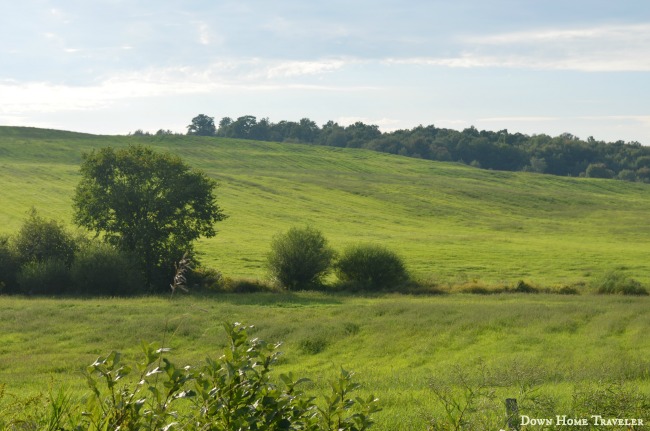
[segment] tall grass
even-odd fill
[[[483,366],[502,384],[498,398],[519,397],[519,385],[530,379],[538,393],[556,400],[555,413],[570,412],[572,397],[577,389],[584,390],[611,385],[630,385],[641,394],[649,395],[650,343],[646,335],[650,322],[648,297],[599,296],[593,295],[574,296],[513,294],[488,296],[460,295],[417,297],[395,295],[359,297],[314,293],[261,294],[196,297],[113,299],[48,299],[0,298],[4,318],[0,320],[0,375],[8,393],[30,396],[61,384],[80,393],[86,383],[80,371],[101,355],[114,350],[123,351],[126,361],[136,357],[141,340],[157,342],[164,336],[178,364],[195,364],[223,349],[227,343],[219,324],[224,320],[256,325],[251,335],[269,342],[283,342],[277,373],[293,372],[314,380],[308,389],[316,392],[326,390],[329,378],[338,374],[341,366],[356,372],[363,397],[373,393],[379,396],[383,411],[376,415],[378,430],[424,429],[432,418],[445,414],[432,389],[431,383],[453,381],[457,369],[474,377]]]

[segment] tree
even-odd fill
[[[605,178],[610,179],[614,177],[614,172],[608,168],[605,164],[601,163],[593,163],[588,166],[586,170],[586,176],[590,178]]]
[[[81,170],[82,178],[76,189],[74,200],[74,218],[77,224],[102,235],[105,241],[136,256],[148,286],[152,287],[154,282],[173,273],[173,263],[181,258],[186,251],[193,252],[192,242],[202,236],[211,237],[216,234],[213,224],[226,218],[216,202],[214,192],[216,183],[201,172],[192,170],[178,157],[168,153],[160,154],[147,147],[139,146],[131,146],[123,149],[103,148],[83,155]]]
[[[271,251],[268,256],[268,267],[272,277],[287,289],[292,290],[305,289],[320,284],[324,276],[329,272],[335,253],[327,244],[326,240],[320,231],[310,227],[302,228],[293,227],[285,233],[274,238],[271,245]]]
[[[216,129],[214,121],[214,118],[203,114],[200,114],[192,119],[192,123],[187,126],[188,131],[188,135],[207,136],[214,136],[216,133]]]
[[[25,263],[30,262],[43,262],[49,260],[56,260],[61,262],[67,267],[71,266],[77,246],[74,238],[65,229],[63,225],[54,220],[47,220],[40,216],[33,207],[29,212],[28,218],[23,224],[14,241],[14,246],[19,258],[21,262]]]

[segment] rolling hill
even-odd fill
[[[545,285],[569,284],[588,280],[612,269],[625,269],[632,277],[649,284],[650,278],[650,185],[609,180],[560,177],[518,172],[485,171],[457,164],[414,159],[362,150],[280,143],[184,136],[100,136],[31,128],[0,127],[0,235],[16,231],[32,205],[44,216],[59,219],[71,226],[71,201],[83,153],[102,146],[148,145],[159,151],[171,151],[219,181],[218,201],[230,218],[218,224],[218,236],[199,242],[204,262],[235,278],[265,278],[265,258],[272,236],[292,226],[309,224],[321,230],[336,249],[361,241],[381,243],[403,255],[412,273],[419,278],[456,282],[478,279],[491,283],[512,283],[522,279]]]

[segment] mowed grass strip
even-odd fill
[[[226,341],[220,323],[237,321],[256,326],[251,335],[271,342],[282,341],[282,355],[273,375],[291,371],[314,381],[307,389],[320,391],[341,367],[355,371],[364,395],[373,393],[380,398],[384,409],[377,417],[379,430],[425,429],[427,417],[444,414],[429,387],[430,379],[447,379],[458,366],[472,375],[482,363],[500,380],[510,382],[498,391],[501,397],[519,397],[518,378],[532,382],[541,392],[558,400],[557,412],[567,411],[573,388],[590,384],[630,384],[649,396],[650,341],[646,335],[650,323],[649,298],[628,298],[616,296],[502,295],[487,296],[455,295],[432,297],[400,296],[355,297],[317,293],[257,294],[202,297],[107,299],[39,299],[0,297],[0,382],[10,394],[25,396],[64,386],[79,396],[86,390],[82,371],[99,356],[119,349],[130,361],[138,356],[141,341],[163,343],[173,349],[171,356],[178,365],[197,364],[208,356],[220,356]]]
[[[230,218],[217,225],[219,232],[215,238],[200,240],[198,248],[206,265],[214,267],[230,278],[266,278],[265,259],[272,236],[293,226],[310,225],[321,230],[337,250],[356,242],[378,242],[402,255],[415,278],[457,283],[478,279],[493,284],[513,284],[522,279],[544,286],[566,285],[584,281],[613,269],[624,269],[641,282],[650,283],[650,185],[608,180],[558,177],[525,173],[487,171],[455,164],[426,161],[360,150],[212,138],[177,136],[150,137],[98,136],[34,129],[0,127],[0,233],[10,234],[18,229],[30,207],[36,207],[44,216],[59,219],[72,226],[72,195],[79,178],[78,169],[83,152],[109,145],[118,147],[133,144],[148,145],[159,151],[171,151],[219,181],[218,201]]]

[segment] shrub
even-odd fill
[[[37,295],[41,294],[48,295],[57,295],[69,292],[71,282],[70,271],[66,262],[53,258],[42,260],[29,262],[23,265],[17,276],[18,284],[22,293],[32,295]]]
[[[519,280],[512,291],[512,292],[517,293],[538,293],[539,291],[538,289],[531,284],[523,280]]]
[[[192,268],[188,275],[188,286],[191,288],[197,288],[201,290],[215,292],[219,291],[222,289],[224,282],[224,278],[220,271],[213,268],[198,266],[200,267]]]
[[[22,262],[42,262],[48,260],[55,260],[64,263],[68,268],[73,261],[75,252],[77,248],[76,242],[72,236],[66,231],[62,225],[54,220],[46,220],[38,215],[35,209],[32,209],[27,220],[23,224],[15,239],[14,244],[18,256]]]
[[[372,415],[379,410],[376,397],[361,398],[353,395],[360,385],[352,380],[353,373],[342,370],[339,376],[329,382],[329,390],[318,399],[302,391],[300,387],[308,379],[296,379],[290,374],[271,378],[271,370],[278,357],[278,345],[247,337],[246,327],[239,324],[224,324],[229,339],[224,354],[216,359],[208,358],[203,365],[179,367],[166,357],[169,349],[143,343],[143,359],[133,366],[125,365],[122,355],[116,351],[98,359],[88,367],[86,375],[90,393],[79,401],[61,391],[59,396],[51,397],[49,412],[39,417],[29,417],[22,420],[20,429],[85,430],[227,430],[274,430],[315,431],[319,430],[362,431],[369,429],[373,423]]]
[[[624,273],[620,271],[610,271],[602,277],[594,282],[593,286],[599,294],[612,294],[635,295],[648,295],[647,291],[640,282],[629,277]]]
[[[326,240],[320,231],[310,227],[302,228],[293,227],[283,234],[275,237],[271,244],[271,250],[268,256],[268,266],[272,279],[284,287],[290,290],[304,289],[320,285],[323,278],[330,270],[335,253],[328,245]]]
[[[409,279],[403,260],[395,253],[382,246],[371,244],[360,244],[348,247],[335,265],[337,276],[341,281],[363,289],[384,289],[390,287],[397,287]]]
[[[14,293],[18,292],[17,279],[17,275],[20,269],[19,259],[15,251],[11,245],[8,237],[4,236],[0,236],[0,293]]]
[[[77,254],[71,268],[71,275],[75,293],[81,294],[117,296],[134,294],[143,290],[144,282],[142,275],[137,268],[137,264],[124,253],[105,243],[91,242],[83,247]]]

